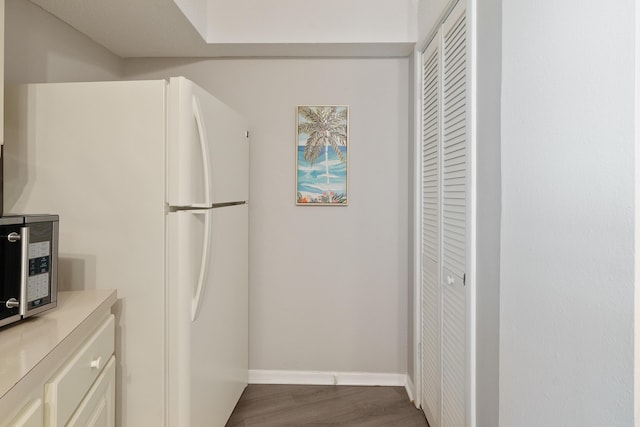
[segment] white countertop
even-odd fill
[[[55,309],[0,329],[0,397],[4,397],[12,388],[47,358],[62,357],[78,344],[77,339],[85,334],[90,325],[85,327],[86,321],[96,317],[102,317],[109,312],[117,297],[115,290],[88,290],[84,291],[62,292],[58,293],[58,305]]]

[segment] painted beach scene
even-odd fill
[[[317,205],[344,206],[348,204],[347,190],[348,158],[348,106],[299,106],[297,112],[297,186],[296,205]]]

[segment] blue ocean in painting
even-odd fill
[[[316,196],[326,192],[346,195],[347,165],[346,160],[347,156],[346,147],[340,147],[346,162],[341,162],[338,156],[330,146],[328,149],[328,165],[329,179],[327,184],[327,163],[325,156],[326,146],[322,151],[312,166],[311,163],[304,159],[305,146],[298,146],[298,186],[297,191],[305,195]]]

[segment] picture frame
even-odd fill
[[[299,105],[296,111],[297,118],[296,123],[296,206],[348,206],[349,149],[349,107],[345,105]]]

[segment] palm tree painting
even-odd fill
[[[297,192],[296,205],[347,205],[348,126],[348,106],[299,106],[297,112]]]

